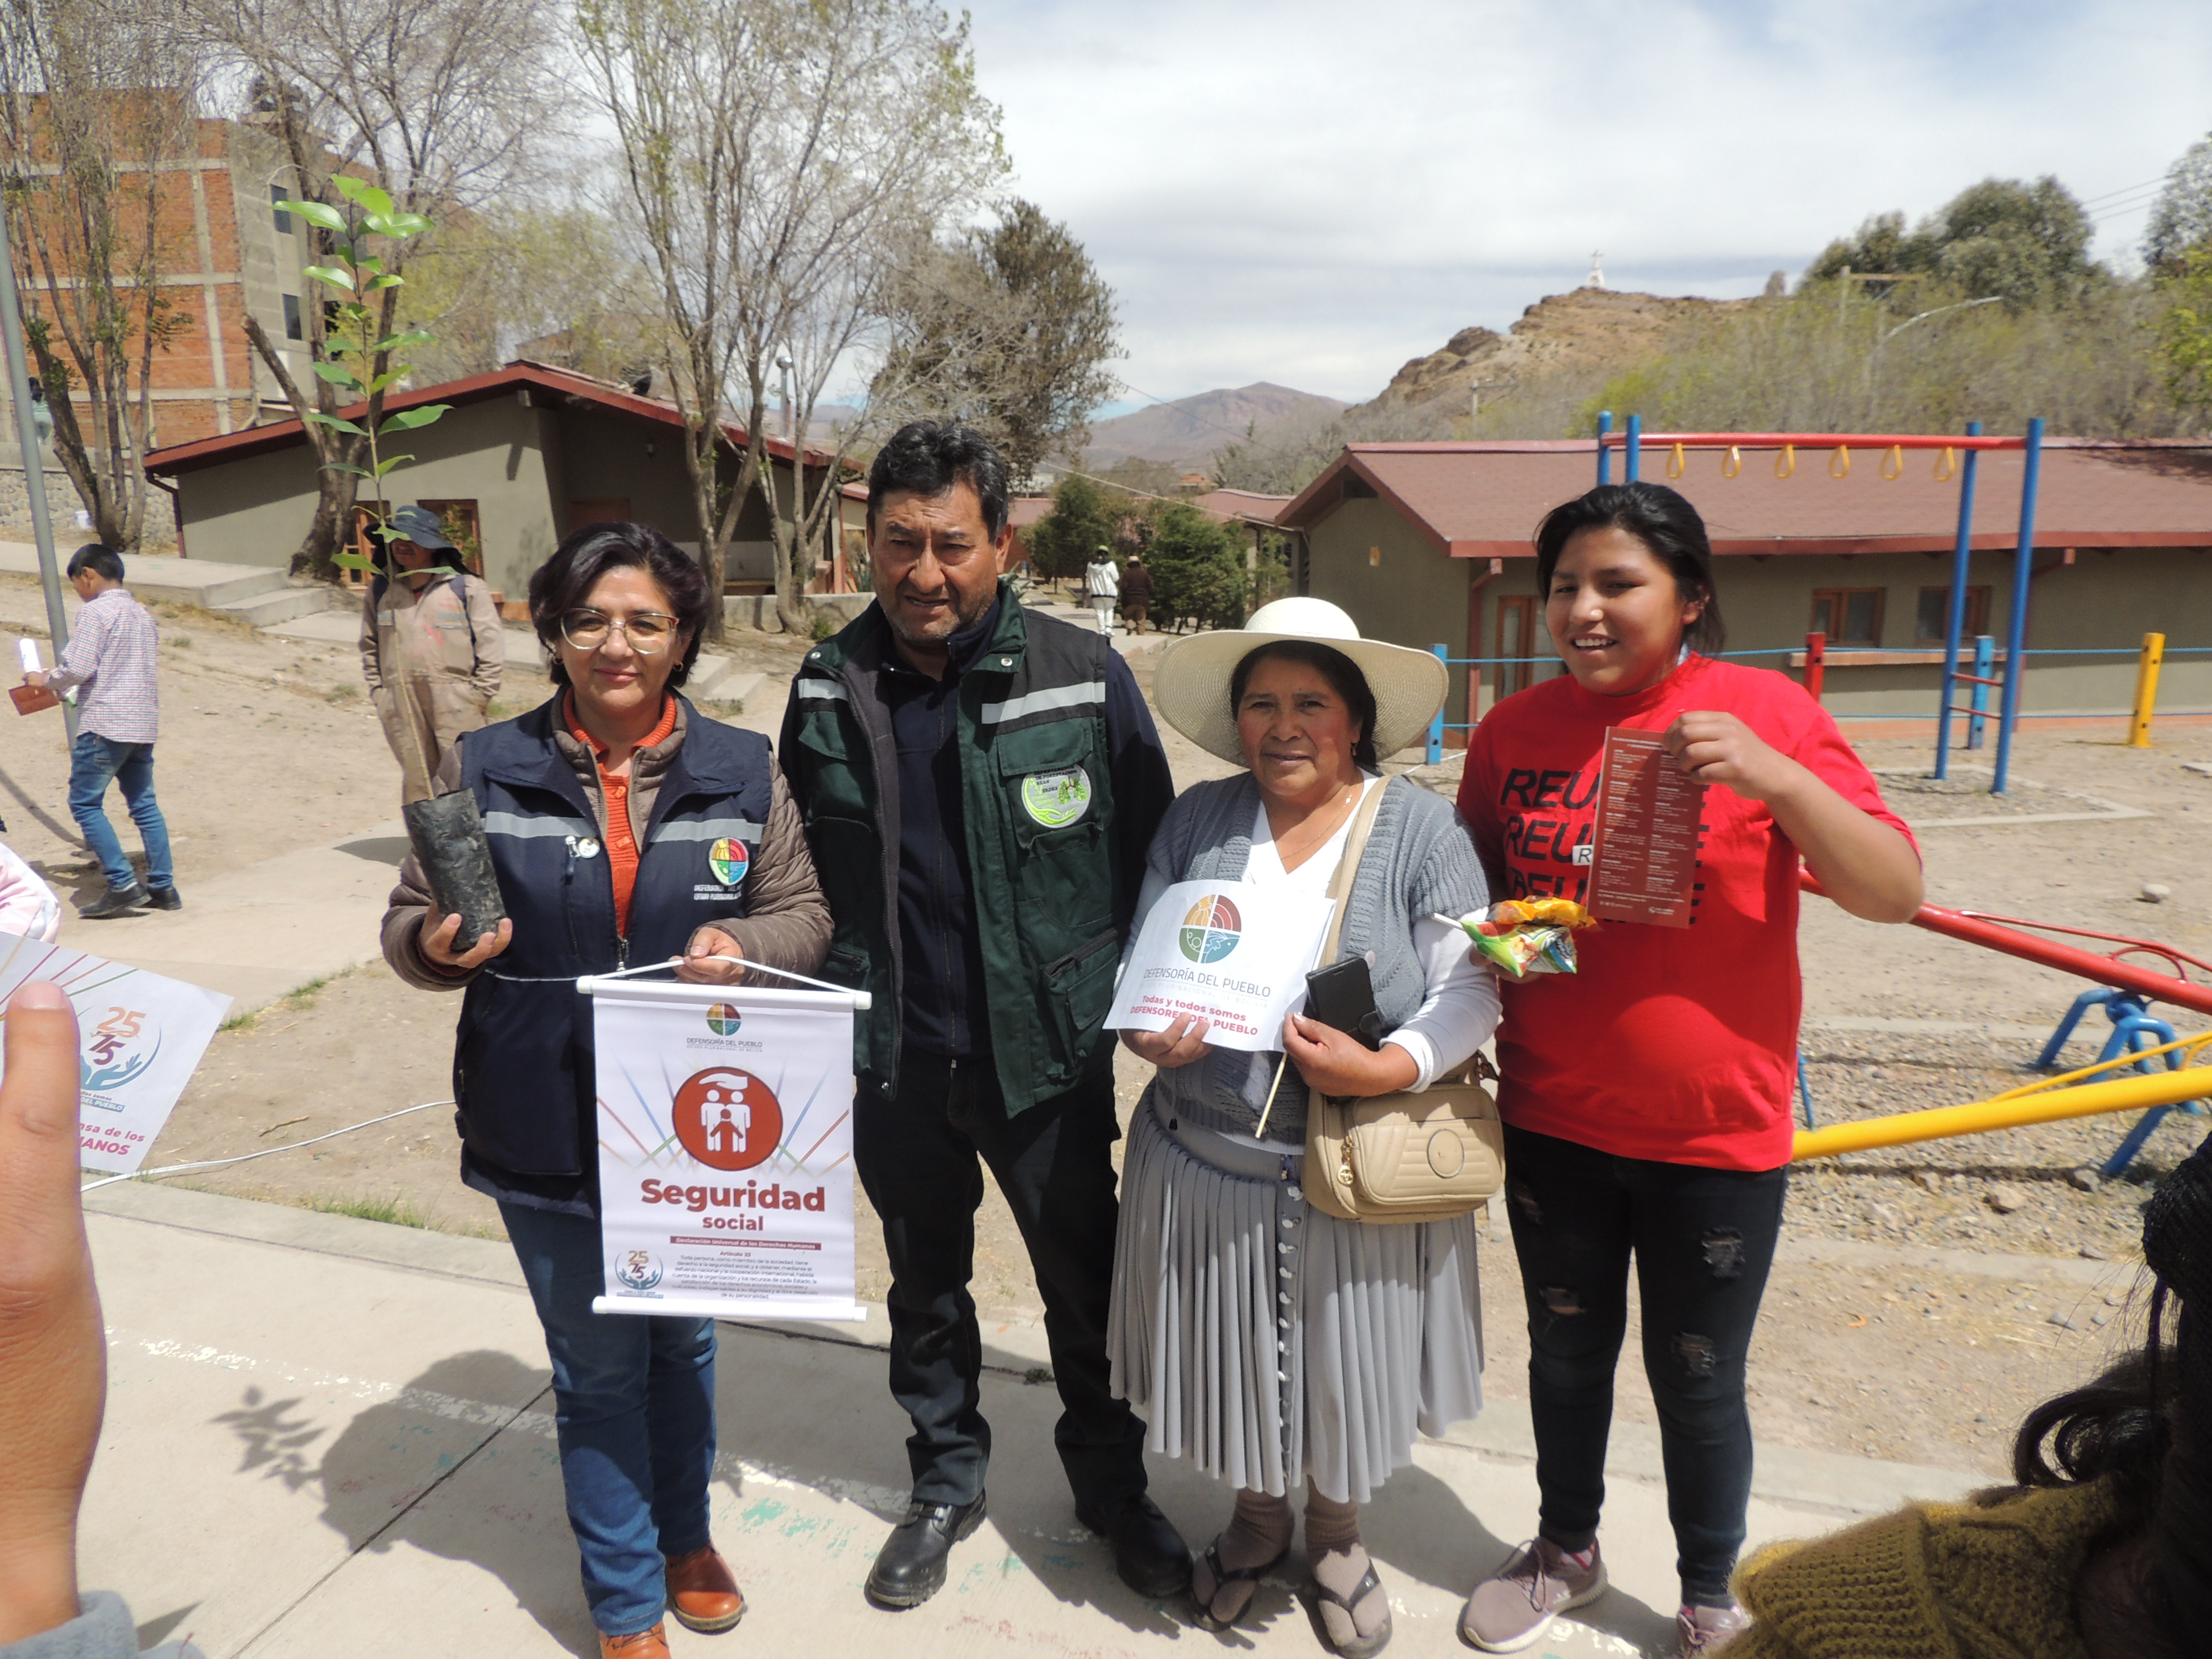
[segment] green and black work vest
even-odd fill
[[[1112,1063],[1110,1035],[1103,1032],[1120,952],[1116,919],[1133,896],[1119,894],[1105,701],[1108,645],[1101,636],[1053,619],[1030,617],[1002,582],[998,629],[957,685],[957,735],[969,876],[983,969],[992,1056],[1009,1115],[1066,1091]],[[890,713],[879,684],[893,638],[880,606],[872,606],[839,635],[809,653],[793,683],[781,758],[803,817],[835,927],[823,977],[872,994],[872,1009],[856,1016],[854,1064],[860,1088],[895,1092],[900,1054],[902,977],[897,908],[900,846],[897,770]]]

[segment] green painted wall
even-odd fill
[[[1444,558],[1393,508],[1376,498],[1346,501],[1314,533],[1309,590],[1312,597],[1335,603],[1351,615],[1363,635],[1422,648],[1443,642],[1455,656],[1464,655],[1469,562]],[[1465,722],[1467,669],[1455,665],[1444,718],[1449,724]]]
[[[2132,702],[2141,635],[2153,629],[2166,634],[2168,649],[2212,647],[2212,549],[2079,550],[2073,566],[2061,565],[2062,549],[2039,549],[2030,595],[2028,650],[2112,650],[2111,656],[2030,659],[2021,705],[2027,713],[2122,714]],[[1483,562],[1446,559],[1381,500],[1352,499],[1310,531],[1310,592],[1344,605],[1367,635],[1423,647],[1439,639],[1467,655],[1468,574],[1487,568]],[[1880,648],[1893,651],[1930,650],[1915,637],[1920,589],[1948,587],[1951,558],[1948,555],[1723,557],[1717,574],[1730,652],[1802,647],[1816,589],[1879,589],[1885,594]],[[1932,715],[1938,694],[1940,665],[1855,666],[1831,654],[1823,702],[1838,715]],[[2162,672],[2158,707],[2167,711],[2212,710],[2212,656],[2168,656]],[[1507,557],[1504,570],[1480,590],[1475,654],[1494,653],[1498,599],[1535,593],[1534,557]],[[1974,555],[1969,583],[1992,588],[1988,629],[2002,645],[2010,607],[2012,556],[2005,551]],[[1463,720],[1465,670],[1455,668],[1450,721]],[[1497,669],[1484,669],[1484,708],[1494,700]],[[1780,653],[1751,661],[1800,674]],[[1369,564],[1370,549],[1382,549],[1381,567]]]
[[[546,431],[539,412],[509,397],[455,407],[433,426],[400,435],[400,452],[415,456],[386,481],[386,499],[399,506],[426,499],[476,499],[477,505],[489,586],[519,599],[526,589],[528,574],[550,554],[559,536],[546,467]],[[312,450],[303,443],[179,475],[177,482],[191,557],[282,567],[288,563],[312,521],[317,494],[316,462]]]

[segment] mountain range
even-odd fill
[[[1348,407],[1343,401],[1265,382],[1260,382],[1239,388],[1212,390],[1092,423],[1086,464],[1095,471],[1130,458],[1204,469],[1223,446],[1240,441],[1255,424],[1264,428],[1296,416],[1326,418]]]

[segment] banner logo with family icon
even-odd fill
[[[854,1320],[862,1316],[855,1301],[851,1131],[853,993],[708,987],[605,979],[584,981],[594,1002],[605,1295],[593,1303],[597,1312]]]

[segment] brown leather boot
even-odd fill
[[[666,1641],[664,1623],[657,1623],[647,1631],[628,1635],[612,1636],[602,1632],[598,1634],[600,1659],[672,1659]]]
[[[696,1632],[715,1633],[729,1630],[740,1622],[747,1606],[726,1561],[711,1544],[666,1559],[666,1584],[670,1608],[679,1623]]]

